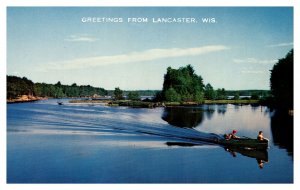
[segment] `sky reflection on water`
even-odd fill
[[[120,107],[107,107],[100,105],[74,105],[66,103],[62,106],[58,106],[55,99],[26,104],[12,104],[7,106],[7,167],[8,183],[167,183],[293,183],[293,148],[291,118],[273,114],[265,107],[226,105],[206,105],[189,108],[173,108],[135,109]],[[232,130],[237,129],[240,136],[256,137],[258,131],[263,130],[266,137],[270,139],[270,149],[266,152],[249,152],[234,150],[228,150],[211,143],[210,140]],[[258,159],[268,161],[264,164],[263,173],[258,165]],[[229,177],[226,172],[230,167],[234,168]],[[248,174],[241,172],[248,170]],[[282,134],[282,126],[285,130]]]

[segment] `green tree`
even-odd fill
[[[176,92],[174,88],[170,87],[172,88],[167,89],[165,93],[165,95],[166,101],[173,102],[177,102],[181,101],[180,95]]]
[[[59,80],[55,85],[55,86],[60,87],[62,86],[61,82]]]
[[[36,96],[42,96],[42,86],[38,84],[35,84],[34,87],[34,91]]]
[[[216,94],[213,88],[209,82],[205,87],[204,90],[204,95],[205,99],[207,99],[212,100],[216,98]]]
[[[21,95],[35,95],[34,88],[34,83],[30,80],[25,77],[21,78],[16,76],[7,76],[7,98],[15,98]]]
[[[63,92],[62,88],[58,87],[55,88],[54,97],[56,98],[60,98],[65,96],[65,94]]]
[[[293,49],[285,56],[286,57],[281,59],[274,65],[272,70],[271,71],[270,83],[271,89],[271,93],[274,97],[274,100],[277,107],[285,109],[293,109],[293,84],[294,86],[293,79],[293,63],[294,65],[293,56]]]
[[[203,103],[204,101],[204,93],[199,91],[197,91],[195,95],[195,96],[194,100],[198,103]]]
[[[187,67],[181,67],[178,69],[173,69],[170,67],[167,68],[167,72],[164,77],[164,81],[163,85],[162,96],[163,100],[170,101],[171,98],[171,100],[184,101],[195,101],[199,102],[203,100],[204,88],[203,80],[201,76],[196,75],[194,70],[192,66],[190,65],[185,66]]]
[[[129,92],[127,96],[129,100],[140,100],[141,99],[139,93],[135,91],[131,92]]]
[[[159,91],[155,93],[153,101],[157,102],[165,100],[163,98],[163,96],[162,91]]]
[[[220,88],[216,90],[216,99],[222,100],[227,99],[227,97],[226,92],[224,88],[220,89]]]
[[[123,98],[123,91],[118,87],[116,88],[115,88],[114,92],[114,96],[116,100],[122,100]]]
[[[233,99],[235,100],[239,100],[240,98],[239,92],[237,91],[234,96]]]
[[[251,95],[251,99],[254,100],[259,100],[260,98],[258,94],[259,93],[252,93]]]
[[[72,84],[71,86],[67,85],[62,85],[59,81],[55,84],[38,83],[34,83],[30,80],[25,77],[22,78],[14,76],[7,76],[7,97],[8,99],[15,98],[18,96],[23,95],[32,95],[46,97],[53,97],[57,98],[62,97],[70,97],[91,96],[95,94],[104,95],[108,94],[106,90],[102,88],[96,88],[89,85],[85,86],[77,86],[76,83]]]

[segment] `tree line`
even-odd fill
[[[33,82],[25,77],[22,78],[14,76],[7,76],[7,97],[8,99],[12,99],[17,97],[21,95],[35,95],[34,84]]]
[[[132,93],[135,93],[139,95],[140,96],[155,96],[156,93],[160,91],[161,90],[122,90],[122,94],[125,96],[127,96]],[[112,90],[107,90],[109,96],[114,96],[114,93],[116,89]],[[119,89],[121,88],[117,87],[115,88],[119,88]]]
[[[71,85],[62,85],[60,81],[55,84],[38,83],[34,83],[30,80],[25,77],[21,78],[22,77],[12,76],[7,76],[7,98],[9,99],[13,99],[19,97],[17,96],[25,95],[29,95],[43,97],[52,97],[56,98],[69,97],[81,97],[92,96],[95,94],[100,95],[102,96],[107,95],[107,91],[103,88],[94,87],[89,85],[76,85],[78,84],[74,83]]]
[[[117,99],[124,99],[124,95],[131,100],[140,100],[140,95],[148,95],[150,96],[155,94],[154,101],[183,102],[193,102],[202,103],[206,100],[220,100],[227,99],[228,96],[233,96],[233,99],[240,99],[240,96],[251,96],[250,99],[261,99],[265,104],[280,108],[289,109],[293,109],[293,84],[293,49],[283,58],[278,60],[271,70],[270,83],[271,90],[249,90],[227,91],[223,88],[214,89],[210,83],[204,84],[201,76],[196,74],[192,66],[189,65],[175,69],[168,67],[164,79],[162,91],[153,90],[139,91],[124,91],[117,87],[113,92],[112,90],[108,91],[103,88],[98,88],[87,85],[82,85],[78,86],[75,82],[71,85],[62,85],[59,81],[55,84],[35,83],[25,77],[7,76],[7,98],[10,99],[15,98],[21,95],[28,95],[59,98],[64,97],[83,97],[92,96],[95,94],[103,96],[106,95],[110,95]]]
[[[35,83],[25,77],[9,76],[7,74],[7,99],[13,99],[19,96],[23,95],[27,95],[43,97],[51,97],[55,98],[70,97],[88,97],[92,96],[96,94],[102,96],[108,95],[113,97],[119,100],[124,98],[126,95],[128,100],[140,100],[141,96],[154,96],[158,90],[147,90],[125,91],[121,90],[118,86],[115,90],[106,90],[103,88],[95,87],[88,85],[77,85],[75,82],[71,85],[64,85],[59,81],[55,84],[39,83]]]

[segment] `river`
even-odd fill
[[[205,105],[190,107],[183,107],[144,109],[139,109],[124,107],[111,107],[95,104],[70,104],[67,99],[63,99],[63,105],[58,105],[55,99],[27,103],[13,104],[7,104],[7,183],[14,183],[293,183],[293,118],[270,110],[266,107],[246,105]],[[216,138],[220,138],[224,133],[229,133],[233,129],[237,130],[239,136],[246,136],[255,138],[260,130],[264,131],[264,136],[270,139],[270,148],[266,151],[254,151],[228,149],[213,143]]]

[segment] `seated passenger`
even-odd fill
[[[236,135],[237,131],[235,130],[233,130],[232,133],[228,134],[225,134],[225,139],[229,140],[232,139],[237,139],[241,138]]]
[[[263,136],[263,132],[261,131],[259,131],[257,138],[257,140],[262,141],[268,141],[268,139]]]

